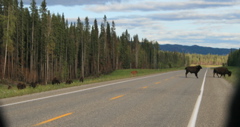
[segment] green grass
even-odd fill
[[[209,68],[221,67],[223,65],[201,65],[202,67]]]
[[[66,83],[62,83],[59,85],[50,85],[52,84],[44,85],[38,85],[35,89],[27,86],[27,88],[26,89],[18,90],[16,86],[17,85],[11,85],[13,86],[12,89],[8,90],[7,88],[8,86],[4,84],[0,84],[0,99],[5,98],[24,95],[29,94],[47,91],[59,89],[76,86],[85,85],[93,83],[101,82],[106,81],[114,80],[119,79],[130,78],[134,77],[147,75],[159,73],[172,71],[179,70],[184,70],[184,66],[180,68],[162,69],[157,70],[155,69],[125,69],[117,70],[107,75],[103,75],[97,78],[95,77],[89,77],[84,79],[84,83],[82,83],[77,80],[75,80],[72,84],[68,85],[64,84]],[[232,75],[233,76],[229,77],[226,75],[225,79],[231,83],[234,85],[237,79],[237,73],[239,72],[240,68],[238,67],[227,67],[231,72],[232,70]],[[132,71],[136,71],[134,70],[138,71],[138,74],[135,76],[133,76],[129,73]],[[203,66],[205,67],[209,67],[213,68],[218,66]]]
[[[236,84],[237,79],[238,77],[238,73],[240,70],[240,68],[238,67],[228,66],[228,68],[227,66],[228,70],[232,72],[232,75],[230,77],[226,74],[225,78],[228,82],[232,84]],[[218,66],[209,66],[210,68],[221,67],[220,65]],[[223,76],[222,78],[224,78]]]
[[[226,67],[232,72],[232,75],[229,77],[230,76],[226,75],[225,79],[231,83],[234,84],[236,84],[236,82],[239,77],[238,78],[239,74],[238,74],[240,70],[240,68],[239,67],[235,67],[229,66],[230,67]]]
[[[89,77],[84,79],[84,83],[78,82],[80,81],[76,80],[71,84],[67,85],[64,83],[59,84],[61,85],[50,85],[52,84],[44,85],[39,85],[35,88],[30,88],[28,85],[27,88],[20,90],[17,89],[16,85],[12,85],[12,89],[7,90],[8,85],[2,84],[0,84],[0,99],[5,98],[24,95],[29,94],[36,93],[53,90],[65,88],[70,87],[83,85],[100,82],[114,80],[119,79],[130,78],[134,77],[147,75],[159,73],[172,71],[177,70],[182,70],[185,68],[183,67],[179,68],[161,69],[158,70],[154,69],[125,69],[117,70],[107,75],[103,75],[97,78],[93,77]],[[131,75],[130,72],[135,70],[139,72],[134,76]]]

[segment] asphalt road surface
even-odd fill
[[[194,74],[188,74],[188,78],[185,78],[185,70],[158,74],[141,77],[134,77],[126,79],[80,86],[23,96],[4,99],[0,100],[3,115],[6,120],[9,127],[30,127],[34,126],[45,127],[195,127],[223,127],[227,119],[228,110],[234,87],[222,78],[213,78],[211,69],[203,68],[198,74],[199,78],[197,79]]]

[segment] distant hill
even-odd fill
[[[231,49],[219,48],[204,47],[196,45],[190,46],[188,46],[173,44],[174,45],[170,44],[163,44],[165,45],[160,45],[160,50],[167,51],[174,51],[187,53],[194,54],[194,53],[197,54],[201,54],[205,55],[209,54],[220,55],[226,55],[230,53],[231,51],[232,50],[237,50],[235,49]]]

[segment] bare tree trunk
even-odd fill
[[[117,71],[119,64],[119,55],[118,50],[117,48],[116,55],[116,68],[115,68]]]
[[[49,67],[49,58],[47,50],[46,52],[46,57],[45,70],[45,77],[44,84],[46,85],[48,80],[49,74],[48,75]]]
[[[11,71],[9,71],[10,73],[10,79],[14,79],[16,74],[18,73],[15,72],[14,74],[14,70],[16,70],[17,66],[18,65],[14,66],[15,62],[14,61],[14,55],[13,54],[15,53],[11,53]]]
[[[34,74],[32,73],[33,71],[33,66],[34,60],[33,59],[34,55],[33,57],[34,53],[34,45],[33,47],[34,43],[34,20],[32,26],[32,31],[31,36],[32,36],[31,40],[31,44],[30,55],[30,74]]]
[[[23,51],[23,47],[21,50],[21,72],[23,72],[24,62]],[[22,42],[23,42],[23,41],[22,40]]]
[[[23,54],[24,55],[23,51],[24,47],[23,49],[24,45],[24,36],[23,32],[24,34],[23,29],[24,28],[23,25],[24,27],[23,22],[23,18],[24,18],[22,15],[22,20],[21,24],[22,22],[21,27],[21,50],[20,48],[21,52],[21,59],[20,57],[21,61],[21,71],[23,75],[24,60]],[[26,50],[25,49],[25,51],[26,51]],[[22,78],[22,75],[21,76]]]
[[[99,70],[100,72],[99,68],[100,64],[99,66],[100,61],[99,63],[100,59],[100,45],[98,41],[98,48],[97,61],[97,76],[99,76]]]
[[[6,40],[5,51],[4,62],[3,66],[2,79],[4,79],[5,78],[6,68],[7,56],[8,50],[7,46],[8,48],[8,39]],[[9,25],[9,21],[10,23],[9,18],[9,14],[8,16],[7,29],[7,38],[9,35],[8,36]]]
[[[7,48],[8,44],[6,42],[5,48],[5,52],[4,61],[3,68],[2,79],[6,78],[5,77],[6,66],[7,58]]]
[[[135,57],[135,65],[136,63],[135,67],[138,68],[138,56],[140,48],[140,45],[138,44],[136,44],[136,48]],[[137,43],[138,43],[138,42],[137,41]]]
[[[85,59],[85,53],[84,44],[82,40],[82,58],[81,63],[82,61],[81,72],[81,77],[84,78],[84,67],[85,63],[84,65]]]
[[[14,63],[15,66],[12,67],[14,67],[12,73],[13,71],[15,81],[17,78],[18,80],[19,68],[20,68],[19,65],[20,65],[19,62],[19,37],[18,39],[19,35],[18,36],[19,32],[18,28],[17,26],[16,35],[17,33],[16,44],[17,42],[16,47],[15,54],[16,54],[14,58],[15,58]]]
[[[63,64],[62,61],[62,57],[60,55],[59,62],[59,70],[58,70],[61,76],[62,76],[63,69],[62,71]]]
[[[10,66],[11,62],[11,56],[9,52],[8,53],[7,60],[7,64],[5,64],[9,66],[6,67],[6,71],[7,73],[6,78],[10,78],[11,74],[11,64]]]
[[[56,72],[56,68],[54,66],[54,61],[52,53],[51,56],[51,68],[52,68],[49,73],[51,75],[49,77],[53,78],[55,76]]]
[[[78,73],[77,75],[78,70],[77,72],[78,62],[78,53],[79,47],[79,43],[80,42],[76,41],[76,53],[75,51],[76,55],[75,53],[75,59],[74,72],[74,78],[78,78],[77,77]]]
[[[78,77],[77,76],[77,69],[78,59],[76,54],[75,58],[75,62],[74,71],[74,78]]]

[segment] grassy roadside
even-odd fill
[[[229,77],[226,75],[225,79],[231,83],[234,84],[236,84],[237,79],[239,78],[238,75],[238,74],[240,70],[240,68],[238,67],[228,66],[230,67],[227,67],[232,73],[231,77]]]
[[[153,74],[166,72],[178,70],[182,70],[185,68],[183,67],[180,68],[161,69],[127,69],[117,70],[107,75],[103,75],[97,78],[93,77],[86,78],[83,83],[76,80],[71,84],[69,85],[64,84],[66,83],[62,83],[59,85],[50,85],[52,84],[44,85],[39,85],[35,88],[31,88],[27,86],[27,88],[26,89],[18,90],[15,84],[12,88],[13,89],[7,89],[8,86],[3,84],[0,84],[0,99],[5,98],[24,95],[29,94],[47,91],[65,88],[69,87],[76,86],[84,85],[94,83],[107,81],[119,79],[129,78],[133,77],[130,73],[132,71],[138,71],[137,75],[134,77],[147,75]]]
[[[228,68],[227,66],[228,70],[232,72],[232,75],[230,77],[226,74],[225,78],[228,82],[232,84],[236,84],[237,79],[238,77],[237,78],[238,73],[240,70],[240,68],[238,67],[228,66]],[[205,66],[203,67],[208,67],[212,69],[216,67],[220,67],[221,65],[217,66]]]
[[[232,72],[232,75],[230,77],[227,75],[226,74],[225,78],[228,82],[232,84],[236,84],[237,79],[238,77],[237,78],[238,73],[240,70],[240,68],[238,67],[228,66],[228,68],[227,66],[228,70]],[[221,67],[223,65],[202,65],[202,67],[208,68],[212,69],[217,67]]]
[[[69,85],[64,84],[66,83],[62,83],[59,85],[50,85],[52,84],[44,85],[38,85],[35,89],[28,87],[26,89],[18,90],[15,85],[13,88],[9,90],[7,89],[7,85],[1,84],[0,85],[0,99],[5,98],[24,95],[29,94],[47,91],[59,89],[76,86],[85,85],[93,83],[101,82],[119,79],[129,78],[133,77],[130,73],[132,71],[138,71],[138,74],[134,77],[138,76],[141,76],[153,74],[166,72],[178,70],[184,70],[184,66],[180,68],[160,69],[159,70],[153,69],[127,69],[117,70],[107,75],[103,75],[97,78],[91,77],[85,79],[84,82],[85,83],[82,83],[76,80],[71,84]],[[235,84],[236,80],[237,80],[237,76],[236,76],[240,69],[239,67],[227,67],[231,72],[232,70],[232,75],[233,76],[229,77],[226,75],[225,79],[229,82],[233,84]],[[202,66],[204,67],[213,68],[219,66]]]

